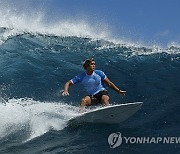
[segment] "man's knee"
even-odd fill
[[[103,95],[101,99],[104,100],[109,100],[109,96],[107,95]]]
[[[85,106],[86,105],[90,105],[91,103],[91,102],[90,98],[86,97],[82,99],[81,100],[81,105]]]
[[[81,105],[86,105],[86,100],[87,102],[86,98],[82,98],[84,99],[81,99]]]
[[[101,99],[102,103],[106,105],[109,105],[109,96],[107,95],[103,95]]]

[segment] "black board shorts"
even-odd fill
[[[106,91],[108,90],[103,90],[94,95],[88,95],[91,99],[91,105],[96,105],[101,104],[101,99],[103,95],[105,95],[109,96],[108,92]]]

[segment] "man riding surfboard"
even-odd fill
[[[126,91],[120,90],[115,84],[110,81],[103,71],[95,69],[95,61],[92,57],[91,59],[87,59],[83,64],[83,66],[85,70],[86,71],[81,74],[76,76],[72,79],[66,82],[65,86],[64,87],[64,92],[61,94],[64,96],[68,96],[69,94],[68,90],[71,85],[81,82],[84,86],[88,94],[88,95],[81,99],[81,112],[84,111],[85,107],[91,105],[97,105],[98,103],[102,103],[103,105],[108,106],[109,104],[109,96],[107,91],[103,85],[103,83],[107,84],[110,88],[118,92],[119,94],[124,95]]]

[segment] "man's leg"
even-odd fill
[[[109,96],[107,95],[102,95],[101,101],[103,105],[108,106],[109,104]]]
[[[84,97],[81,101],[81,108],[80,112],[83,112],[86,106],[87,105],[91,105],[91,98],[88,96]]]

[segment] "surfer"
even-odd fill
[[[68,90],[71,85],[81,82],[84,86],[88,94],[88,95],[81,99],[81,112],[83,112],[86,106],[94,105],[98,105],[98,103],[102,103],[103,105],[108,106],[109,104],[109,96],[107,91],[104,87],[104,83],[108,85],[108,87],[109,87],[118,92],[119,94],[124,95],[126,91],[124,91],[118,88],[115,84],[110,81],[103,71],[99,70],[95,70],[95,60],[92,58],[84,61],[83,66],[85,70],[83,73],[75,77],[67,82],[66,83],[64,87],[64,90],[62,94],[64,96],[68,96],[69,94]]]

